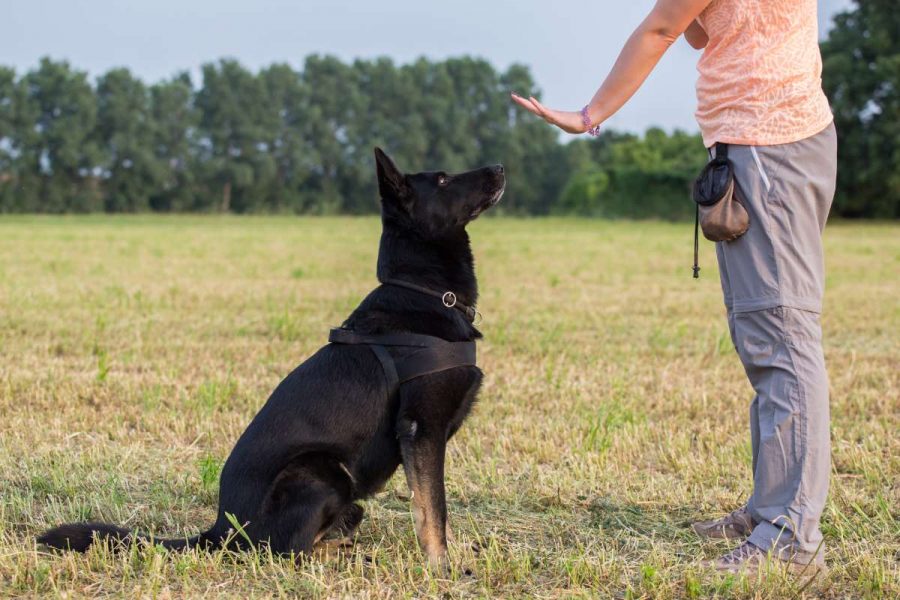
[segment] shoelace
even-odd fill
[[[759,555],[763,552],[748,542],[746,542],[722,558],[723,561],[730,564],[736,564]]]
[[[743,532],[748,532],[753,529],[756,523],[749,514],[749,513],[745,505],[731,512],[728,516],[721,520],[722,526],[730,525],[736,529]]]
[[[729,518],[732,522],[738,522],[743,526],[748,522],[752,521],[745,507],[742,507],[735,510],[730,513]]]

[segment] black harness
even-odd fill
[[[462,366],[476,366],[476,345],[474,341],[450,342],[438,337],[408,333],[370,335],[360,334],[346,329],[337,328],[330,330],[329,343],[352,345],[367,345],[372,351],[381,363],[388,385],[389,395],[393,395],[402,383],[416,378]],[[474,323],[481,315],[477,310],[458,302],[456,294],[450,291],[442,293],[401,280],[387,279],[381,283],[411,290],[441,299],[442,303],[446,308],[460,310],[469,321]],[[388,348],[399,348],[403,357],[395,359]]]

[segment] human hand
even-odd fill
[[[566,111],[560,111],[548,108],[542,105],[536,98],[532,97],[526,99],[514,93],[511,93],[511,98],[514,102],[553,125],[568,133],[576,134],[585,133],[587,129],[580,112]]]

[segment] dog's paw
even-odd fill
[[[321,545],[326,548],[332,549],[346,549],[354,547],[354,540],[344,535],[343,537],[327,538],[321,541]]]
[[[447,552],[439,553],[430,554],[428,558],[428,567],[433,573],[448,576],[451,574],[451,566]]]

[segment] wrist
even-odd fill
[[[596,111],[592,109],[591,103],[583,107],[580,112],[584,128],[584,132],[596,137],[600,135],[599,126],[601,121],[602,120],[596,117]]]

